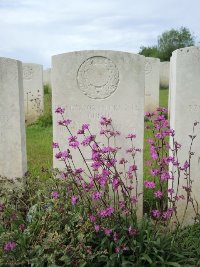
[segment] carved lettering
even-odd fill
[[[199,112],[200,110],[200,105],[195,105],[197,104],[193,105],[189,105],[189,111]]]
[[[146,61],[145,66],[145,74],[150,74],[152,70],[152,66],[150,62]]]

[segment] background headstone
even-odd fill
[[[43,112],[44,107],[44,103],[43,82],[43,69],[42,65],[37,64],[23,63],[23,75],[24,95],[24,96],[25,118],[27,123],[31,123],[35,121]]]
[[[164,62],[160,62],[160,88],[169,88],[169,80],[170,66],[170,62],[166,62],[168,61]]]
[[[61,54],[53,57],[52,62],[52,97],[53,111],[59,106],[65,107],[66,111],[66,117],[73,120],[71,127],[72,130],[78,130],[83,123],[90,123],[92,134],[98,134],[100,130],[99,121],[101,116],[112,117],[114,128],[122,133],[116,145],[123,147],[121,149],[127,149],[130,145],[125,137],[130,133],[136,133],[137,137],[134,141],[136,147],[143,149],[144,123],[144,57],[128,53],[111,51],[96,51],[84,51]],[[56,124],[61,117],[53,112],[53,140],[59,143],[63,151],[68,147],[66,130]],[[136,160],[138,167],[138,192],[142,192],[143,188],[143,153],[138,153]],[[84,165],[82,160],[77,150],[72,151],[75,158],[76,166],[80,167]],[[64,168],[62,163],[54,158],[54,167],[59,168]],[[139,215],[142,215],[142,203],[140,203]],[[91,155],[87,154],[89,160]]]
[[[0,176],[5,176],[12,179],[17,178],[23,177],[23,176],[27,170],[26,147],[25,125],[24,106],[23,84],[22,77],[22,63],[16,60],[5,58],[0,58]]]
[[[182,168],[185,161],[188,160],[188,155],[191,139],[189,136],[193,134],[193,125],[195,121],[200,121],[200,47],[190,47],[177,50],[173,52],[171,59],[170,96],[170,127],[175,130],[175,140],[182,145],[179,151],[178,157]],[[200,125],[196,125],[196,137],[192,149],[195,154],[192,156],[191,165],[191,179],[193,180],[192,187],[192,198],[200,204]],[[192,223],[194,215],[192,204],[190,201],[187,209],[185,224]],[[178,203],[178,208],[177,210],[180,221],[183,217],[185,205],[185,201],[181,200]],[[186,180],[181,177],[178,195],[182,195],[186,196],[185,190],[182,189],[183,186],[187,186]],[[174,183],[176,189],[177,184],[177,177],[175,175]],[[172,137],[171,139],[171,146],[172,144]]]
[[[146,57],[145,60],[145,112],[152,112],[156,110],[158,108],[159,104],[159,76],[160,60],[156,58]]]

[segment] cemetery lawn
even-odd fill
[[[35,123],[26,127],[27,143],[27,147],[28,169],[32,176],[38,176],[42,178],[46,178],[46,174],[41,169],[48,169],[52,168],[53,159],[52,148],[52,136],[51,113],[51,95],[45,90],[44,99],[45,103],[45,107],[44,115]],[[150,138],[149,133],[145,130],[144,147],[144,179],[148,179],[150,178],[145,167],[145,163],[149,156],[147,151],[148,147],[145,141],[146,139]],[[161,89],[160,92],[160,106],[167,107],[168,97],[168,89]]]
[[[53,159],[52,146],[52,136],[51,113],[51,96],[47,91],[44,95],[44,115],[34,124],[30,125],[26,127],[27,156],[28,164],[28,170],[33,177],[38,176],[42,178],[46,177],[46,173],[42,172],[42,169],[48,169],[52,168]]]

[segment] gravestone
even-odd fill
[[[26,149],[25,122],[24,111],[24,102],[22,74],[22,63],[16,60],[5,58],[0,58],[0,176],[6,177],[11,179],[23,177],[23,176],[27,170]]]
[[[25,118],[27,123],[31,123],[37,120],[40,115],[42,115],[44,107],[44,103],[43,82],[43,69],[42,65],[37,64],[23,63],[23,75],[24,95],[24,96]]]
[[[73,130],[78,130],[83,123],[90,123],[92,134],[98,134],[100,130],[99,121],[101,116],[111,117],[113,121],[113,125],[115,129],[120,131],[121,134],[116,145],[121,146],[124,150],[130,146],[125,136],[130,133],[136,133],[137,137],[134,141],[134,146],[143,149],[144,123],[144,56],[128,53],[112,51],[91,50],[93,51],[83,51],[67,53],[53,56],[52,61],[52,102],[54,111],[59,106],[65,107],[66,113],[65,117],[73,121],[69,128]],[[67,136],[66,129],[58,126],[57,122],[60,118],[59,114],[53,113],[53,140],[59,143],[62,150],[67,149]],[[136,160],[138,167],[138,192],[142,192],[143,188],[143,153],[138,153]],[[85,167],[81,158],[76,149],[71,152],[75,158],[76,167]],[[54,158],[54,167],[63,169],[63,163]],[[87,153],[86,158],[91,165],[91,154]],[[139,214],[142,215],[142,203],[140,202]],[[126,153],[120,152],[122,157]]]
[[[43,70],[43,85],[47,85],[51,87],[51,68],[47,68],[49,69]]]
[[[176,131],[175,140],[182,145],[178,155],[178,157],[182,168],[185,161],[188,161],[191,138],[188,136],[193,134],[193,125],[195,121],[200,121],[200,47],[191,47],[187,48],[179,49],[172,53],[171,61],[170,94],[170,127]],[[200,131],[200,125],[198,124],[195,128],[195,134],[197,134],[193,144],[192,151],[194,154],[191,161],[191,179],[193,180],[191,197],[193,198],[195,207],[196,207],[196,200],[200,205]],[[186,214],[185,224],[189,224],[194,222],[194,216],[195,214],[193,210],[192,202],[189,202],[188,208]],[[185,201],[181,200],[178,203],[177,213],[180,220],[183,218],[185,210]],[[182,187],[187,185],[187,180],[183,179],[183,175],[181,176],[178,195],[183,195],[187,199],[187,195],[185,191]],[[175,173],[174,185],[177,189],[178,180]],[[174,170],[171,165],[170,171]],[[171,147],[173,141],[171,137]],[[172,183],[168,186],[171,187]]]
[[[170,66],[170,62],[160,62],[160,88],[169,88],[169,80]]]
[[[156,58],[146,57],[145,60],[145,112],[152,112],[156,110],[159,105],[159,74],[160,60]]]

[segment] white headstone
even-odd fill
[[[163,88],[169,88],[169,80],[170,66],[170,62],[160,62],[160,87]]]
[[[121,52],[111,51],[93,51],[84,51],[68,53],[53,56],[52,63],[52,99],[53,109],[59,106],[65,107],[67,118],[74,120],[70,128],[77,130],[84,123],[90,123],[92,134],[98,134],[100,129],[99,122],[101,116],[112,117],[114,128],[121,132],[117,145],[125,149],[131,146],[125,136],[130,133],[136,133],[137,137],[134,141],[136,147],[143,148],[144,125],[144,57],[139,55]],[[53,140],[59,143],[63,151],[67,147],[67,138],[66,129],[61,129],[56,122],[60,119],[60,115],[53,113]],[[141,192],[143,187],[143,153],[138,153],[136,160],[138,167],[138,192]],[[75,157],[76,166],[84,166],[83,162],[77,150],[71,152]],[[64,167],[62,163],[54,158],[54,167],[59,168]],[[138,213],[142,214],[142,202]],[[90,159],[91,155],[86,155]]]
[[[43,80],[43,69],[42,65],[36,64],[23,63],[23,76],[24,94],[24,98],[25,114],[26,122],[31,123],[35,121],[43,112],[44,107]]]
[[[152,112],[156,110],[157,107],[158,109],[159,103],[159,74],[160,60],[156,58],[146,57],[145,60],[145,112]]]
[[[51,68],[47,68],[49,69],[43,70],[43,84],[45,85],[49,85],[51,88]]]
[[[27,170],[26,149],[25,122],[24,111],[23,87],[22,74],[22,63],[16,60],[5,58],[0,58],[0,176],[4,176],[11,179],[23,177],[23,176]]]
[[[181,163],[182,168],[184,163],[189,158],[188,153],[190,146],[191,138],[188,136],[193,134],[193,125],[195,121],[200,121],[200,47],[190,47],[177,50],[173,52],[171,59],[170,97],[170,127],[176,131],[175,140],[182,145],[179,151],[178,158]],[[192,193],[192,197],[194,200],[194,204],[196,208],[196,200],[200,206],[200,125],[197,125],[195,131],[197,136],[194,140],[192,150],[195,154],[192,156],[191,165]],[[186,214],[185,224],[192,223],[195,214],[191,202],[189,202],[188,208]],[[185,201],[181,200],[178,203],[178,207],[177,211],[179,219],[182,220],[185,210]],[[183,179],[183,174],[181,174],[179,189],[178,195],[184,195],[187,199],[187,195],[185,191],[182,187],[187,185],[187,180]],[[175,177],[174,184],[176,189],[178,181],[176,175]],[[170,183],[168,187],[172,187]],[[172,138],[171,140],[171,146],[172,144]]]

